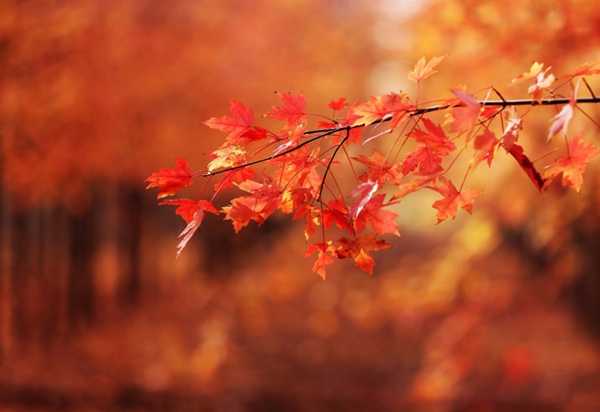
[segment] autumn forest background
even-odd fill
[[[542,197],[510,157],[500,155],[491,169],[480,167],[471,182],[484,190],[473,213],[437,225],[429,193],[403,204],[397,223],[403,236],[389,240],[394,248],[379,252],[373,278],[355,269],[351,262],[335,263],[325,281],[311,271],[301,226],[278,215],[260,227],[251,225],[236,236],[230,224],[210,215],[175,263],[177,237],[185,225],[168,206],[157,207],[156,192],[145,190],[144,179],[155,170],[186,156],[195,171],[206,165],[206,153],[220,145],[223,136],[202,124],[207,118],[226,114],[230,100],[239,100],[261,114],[277,103],[273,90],[305,94],[310,112],[324,112],[328,102],[344,95],[350,102],[401,89],[414,96],[417,87],[405,77],[420,57],[448,55],[420,91],[422,100],[448,98],[450,88],[464,83],[469,91],[494,86],[507,98],[523,97],[526,87],[507,85],[535,61],[544,62],[557,75],[570,72],[578,64],[600,60],[600,3],[586,1],[438,0],[252,0],[192,1],[10,0],[0,3],[0,411],[600,411],[600,163],[591,162],[580,194],[554,183]],[[546,155],[548,121],[558,109],[546,106],[527,118],[520,140],[534,158]],[[600,147],[600,130],[579,112],[569,127]],[[586,106],[585,113],[599,123],[600,107]],[[591,89],[600,95],[600,82],[590,78]]]

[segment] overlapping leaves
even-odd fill
[[[207,212],[221,215],[232,224],[236,232],[253,222],[260,225],[277,212],[291,215],[292,220],[304,219],[304,234],[308,243],[307,256],[316,255],[313,271],[325,278],[327,267],[337,259],[352,259],[358,268],[372,275],[375,264],[372,252],[391,247],[382,235],[400,235],[397,224],[402,199],[425,188],[435,191],[442,197],[433,203],[438,223],[455,218],[460,209],[472,214],[476,196],[483,194],[482,190],[467,187],[468,177],[482,162],[491,167],[500,148],[515,161],[538,190],[544,190],[555,177],[562,176],[562,184],[580,191],[587,164],[600,152],[580,134],[569,140],[568,127],[577,106],[577,87],[573,80],[600,73],[595,67],[599,63],[587,63],[576,68],[559,87],[571,85],[571,97],[554,118],[548,132],[550,138],[560,132],[565,140],[567,154],[558,158],[546,168],[543,178],[518,141],[524,118],[508,100],[479,100],[462,86],[451,88],[453,96],[441,104],[415,104],[405,92],[395,92],[373,97],[363,103],[349,104],[343,96],[328,103],[332,116],[319,116],[315,129],[307,128],[311,117],[306,111],[306,101],[302,94],[278,93],[281,104],[268,111],[265,116],[283,123],[280,131],[272,131],[256,125],[253,110],[236,101],[230,103],[231,116],[214,117],[206,121],[206,125],[226,134],[224,145],[207,154],[210,159],[205,169],[193,174],[186,159],[176,159],[176,167],[162,169],[148,177],[148,188],[159,188],[158,198],[174,195],[200,177],[213,181],[214,193],[210,200],[204,199],[206,184],[198,200],[186,199],[163,200],[161,204],[177,205],[176,213],[187,223],[178,246],[179,254],[199,227]],[[513,79],[512,85],[529,81],[530,109],[541,103],[554,104],[552,86],[558,80],[540,63],[534,63],[529,70]],[[407,72],[408,79],[418,84],[433,74],[444,57],[435,57],[430,60],[420,59],[413,70]],[[214,204],[214,195],[235,188],[231,200],[219,210]],[[348,193],[341,192],[339,181],[354,174],[357,187]],[[426,115],[438,111],[447,111],[446,121],[440,125]],[[385,135],[391,136],[385,150],[375,146],[375,139]],[[451,176],[461,176],[460,185],[452,181]],[[500,123],[501,129],[494,132],[494,125]],[[360,148],[370,146],[365,153],[360,153]]]

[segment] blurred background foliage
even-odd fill
[[[436,226],[430,194],[417,195],[399,207],[401,238],[391,240],[395,248],[380,252],[372,279],[343,261],[332,268],[325,283],[311,272],[300,227],[278,218],[235,235],[229,224],[209,217],[175,264],[175,247],[183,222],[168,209],[156,206],[155,192],[145,191],[142,181],[153,171],[184,155],[199,170],[222,138],[200,122],[226,113],[229,100],[236,99],[264,114],[277,101],[272,91],[304,92],[311,112],[326,112],[326,103],[343,95],[351,101],[401,89],[414,96],[417,91],[404,74],[422,56],[448,55],[437,74],[422,84],[419,101],[447,98],[449,88],[463,83],[473,92],[494,85],[507,99],[524,95],[526,86],[507,87],[510,80],[540,60],[558,76],[586,61],[598,61],[600,4],[582,1],[442,0],[379,0],[193,1],[9,0],[0,4],[0,220],[0,409],[14,411],[61,410],[277,411],[382,410],[445,411],[591,411],[600,410],[600,179],[596,163],[589,167],[581,195],[554,184],[542,198],[514,162],[500,153],[491,171],[482,166],[469,183],[486,191],[478,200],[474,215]],[[526,117],[521,142],[534,159],[548,153],[547,126],[557,108],[541,108]],[[569,128],[597,144],[598,129],[579,112]],[[582,107],[592,119],[600,118],[597,107]]]

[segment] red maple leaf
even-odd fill
[[[292,94],[284,92],[280,92],[276,94],[278,95],[284,105],[285,106],[273,107],[265,116],[278,120],[282,120],[286,121],[286,127],[289,129],[294,128],[299,125],[306,123],[306,101],[304,97],[301,93],[297,96],[293,96]]]
[[[519,118],[514,106],[510,106],[505,116],[507,124],[502,136],[502,145],[507,152],[511,149],[518,139],[519,133],[522,127],[522,122],[521,118]]]
[[[231,188],[236,183],[240,183],[253,178],[256,175],[254,171],[251,167],[242,167],[237,169],[231,170],[223,173],[223,177],[220,182],[214,184],[214,188],[217,192],[221,190]]]
[[[346,98],[344,97],[340,97],[337,101],[333,101],[333,100],[328,103],[328,107],[335,111],[339,111],[343,110],[349,106],[349,103],[346,102]]]
[[[407,175],[419,166],[419,173],[423,175],[434,174],[440,172],[442,169],[441,162],[442,164],[442,157],[426,145],[420,145],[415,148],[415,150],[407,154],[406,158],[402,162],[402,174]]]
[[[398,184],[403,175],[401,169],[401,165],[395,161],[391,166],[388,162],[386,157],[376,149],[372,147],[372,155],[369,157],[362,155],[351,158],[363,164],[370,169],[364,173],[358,178],[362,181],[377,181],[381,187],[386,181],[388,181],[393,184]]]
[[[202,203],[200,203],[198,208],[194,214],[193,218],[179,236],[179,238],[183,238],[180,242],[177,247],[178,248],[177,257],[185,247],[195,232],[200,226],[205,214],[204,208]]]
[[[309,246],[307,251],[305,252],[305,256],[309,256],[318,250],[318,255],[317,259],[314,264],[312,270],[319,275],[324,279],[326,278],[326,266],[334,262],[333,258],[326,252],[335,250],[332,245],[332,240],[328,240],[327,242],[314,244]]]
[[[366,125],[389,118],[391,119],[391,129],[393,130],[402,119],[406,117],[407,111],[413,108],[408,97],[405,93],[399,94],[394,92],[381,96],[372,96],[368,101],[357,106],[352,107],[350,111],[354,117],[353,126]]]
[[[579,134],[569,143],[569,156],[558,158],[546,171],[544,175],[546,182],[546,186],[556,177],[562,173],[562,185],[565,186],[569,185],[579,193],[583,182],[583,174],[587,167],[587,163],[600,153],[600,150],[597,150],[592,143],[584,147],[583,135]]]
[[[407,71],[407,75],[408,79],[417,83],[426,78],[437,72],[437,71],[432,69],[439,64],[446,56],[433,57],[428,63],[424,56],[419,59],[415,66],[414,71]]]
[[[544,180],[539,173],[535,168],[533,164],[525,154],[523,148],[517,144],[513,144],[507,152],[512,155],[534,184],[537,189],[541,191],[544,186]]]
[[[478,151],[475,155],[472,160],[472,168],[475,169],[479,163],[485,160],[490,167],[495,153],[495,151],[499,142],[494,133],[486,128],[481,135],[477,135],[474,140],[474,148]]]
[[[433,203],[433,208],[438,209],[437,218],[439,223],[449,218],[455,219],[455,217],[459,206],[460,207],[469,213],[471,213],[474,205],[474,198],[483,193],[481,190],[474,190],[470,189],[461,191],[459,192],[451,181],[442,176],[440,176],[438,185],[430,186],[431,189],[435,190],[444,196],[444,198]]]
[[[234,117],[222,116],[224,117],[214,117],[204,122],[205,125],[229,134],[226,139],[231,145],[246,144],[250,141],[263,139],[267,137],[266,131],[261,128],[256,128],[252,127],[254,120],[253,110],[250,107],[246,108],[243,104],[237,101],[230,101],[230,110]]]
[[[388,248],[392,247],[385,240],[376,238],[377,234],[375,233],[367,233],[361,235],[354,239],[343,237],[336,241],[341,245],[334,251],[338,259],[353,258],[356,267],[364,271],[370,275],[372,275],[373,269],[375,262],[369,252]]]
[[[416,147],[414,151],[408,154],[402,164],[402,172],[405,176],[412,171],[418,166],[420,175],[430,174],[439,172],[441,170],[442,156],[446,156],[456,149],[455,144],[448,139],[441,126],[436,126],[433,122],[428,119],[423,118],[422,122],[425,126],[426,131],[419,128],[412,131],[409,136],[414,138],[419,142],[425,143],[425,145],[420,145]]]
[[[316,226],[320,224],[320,220],[321,212],[319,208],[312,205],[305,200],[304,203],[298,204],[295,209],[294,215],[292,216],[292,220],[299,219],[303,217],[305,218],[305,231],[304,229],[305,238],[307,242],[310,237],[316,231]]]
[[[249,196],[241,196],[231,200],[231,205],[221,208],[226,215],[225,220],[231,220],[235,230],[237,232],[247,225],[252,220],[256,221],[259,225],[263,224],[266,219],[275,212],[278,207],[282,208],[285,204],[282,200],[282,190],[276,185],[268,182],[263,184],[250,180],[238,184],[239,188],[252,194]]]
[[[370,199],[370,201],[366,203],[364,208],[355,220],[355,228],[357,232],[363,231],[368,223],[378,234],[390,233],[399,236],[400,236],[395,220],[398,216],[398,214],[388,210],[383,209],[383,207],[390,206],[392,203],[383,204],[385,194],[378,194]]]
[[[348,207],[343,201],[340,196],[336,199],[328,201],[325,206],[327,207],[323,209],[323,224],[327,230],[334,222],[337,227],[343,230],[347,229],[349,221],[348,212]]]
[[[432,184],[437,178],[437,174],[431,174],[418,179],[398,185],[398,191],[393,195],[392,200],[394,200],[405,197],[409,194],[417,191],[427,186]]]
[[[164,168],[151,174],[144,182],[150,182],[146,188],[158,187],[160,190],[157,196],[158,199],[173,195],[183,188],[190,186],[193,182],[191,170],[188,164],[187,159],[183,158],[174,159],[177,166],[174,168]]]
[[[421,123],[425,125],[426,131],[420,129],[416,129],[410,133],[410,136],[415,138],[419,142],[425,143],[431,151],[441,156],[446,156],[456,149],[456,145],[448,139],[441,126],[438,126],[428,119],[423,118]]]
[[[179,215],[189,224],[193,220],[196,213],[201,207],[205,212],[210,212],[214,214],[218,214],[218,212],[212,203],[206,200],[197,200],[199,201],[188,199],[175,199],[171,200],[166,200],[159,203],[159,205],[177,205],[178,207],[175,213]]]
[[[469,140],[474,127],[477,122],[482,106],[473,96],[465,91],[458,89],[451,89],[452,93],[461,101],[462,105],[461,107],[456,107],[451,114],[452,118],[451,131],[460,133],[466,131],[467,133],[467,140]]]

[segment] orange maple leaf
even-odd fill
[[[425,56],[421,57],[416,64],[413,71],[407,71],[407,75],[408,79],[417,83],[426,78],[437,72],[434,68],[436,66],[447,56],[445,54],[444,56],[434,57],[428,62],[426,62]]]
[[[534,62],[530,68],[529,72],[523,73],[515,78],[511,81],[511,84],[517,84],[529,79],[534,78],[540,73],[543,69],[544,64],[542,63]]]
[[[146,188],[158,187],[160,190],[157,196],[158,199],[173,195],[183,188],[190,186],[193,182],[191,170],[188,164],[187,159],[183,158],[174,159],[177,166],[174,168],[164,168],[151,174],[144,182],[150,182]]]
[[[528,93],[532,95],[534,100],[540,103],[541,101],[541,94],[543,89],[547,89],[556,79],[554,75],[550,74],[546,77],[546,73],[550,70],[550,67],[543,71],[544,64],[542,63],[534,62],[531,67],[529,72],[521,74],[512,80],[511,84],[517,84],[529,79],[534,78],[536,83],[528,88]]]
[[[455,219],[455,217],[459,206],[460,207],[471,214],[475,202],[474,198],[483,193],[483,191],[470,189],[461,191],[459,192],[451,181],[440,175],[439,184],[429,187],[444,196],[444,198],[433,203],[433,208],[438,209],[437,218],[439,223],[449,218]]]
[[[591,69],[596,65],[600,64],[600,60],[591,64],[587,62],[576,67],[573,73],[561,76],[563,78],[573,78],[579,76],[592,75],[596,74],[600,74],[600,69]]]
[[[565,157],[558,158],[545,172],[544,177],[546,186],[556,177],[562,173],[562,185],[565,186],[569,185],[579,193],[583,182],[583,174],[587,167],[587,163],[600,153],[600,150],[597,150],[592,143],[584,147],[583,134],[578,134],[570,143],[568,147],[569,155]]]
[[[361,235],[354,239],[343,237],[336,241],[341,245],[334,251],[338,259],[353,258],[356,267],[364,271],[370,275],[372,275],[373,269],[375,262],[369,252],[388,248],[392,247],[385,240],[376,238],[377,233],[367,233]]]
[[[209,172],[212,172],[218,169],[241,165],[246,162],[246,152],[239,146],[226,143],[219,148],[208,154],[212,159],[207,166]]]

